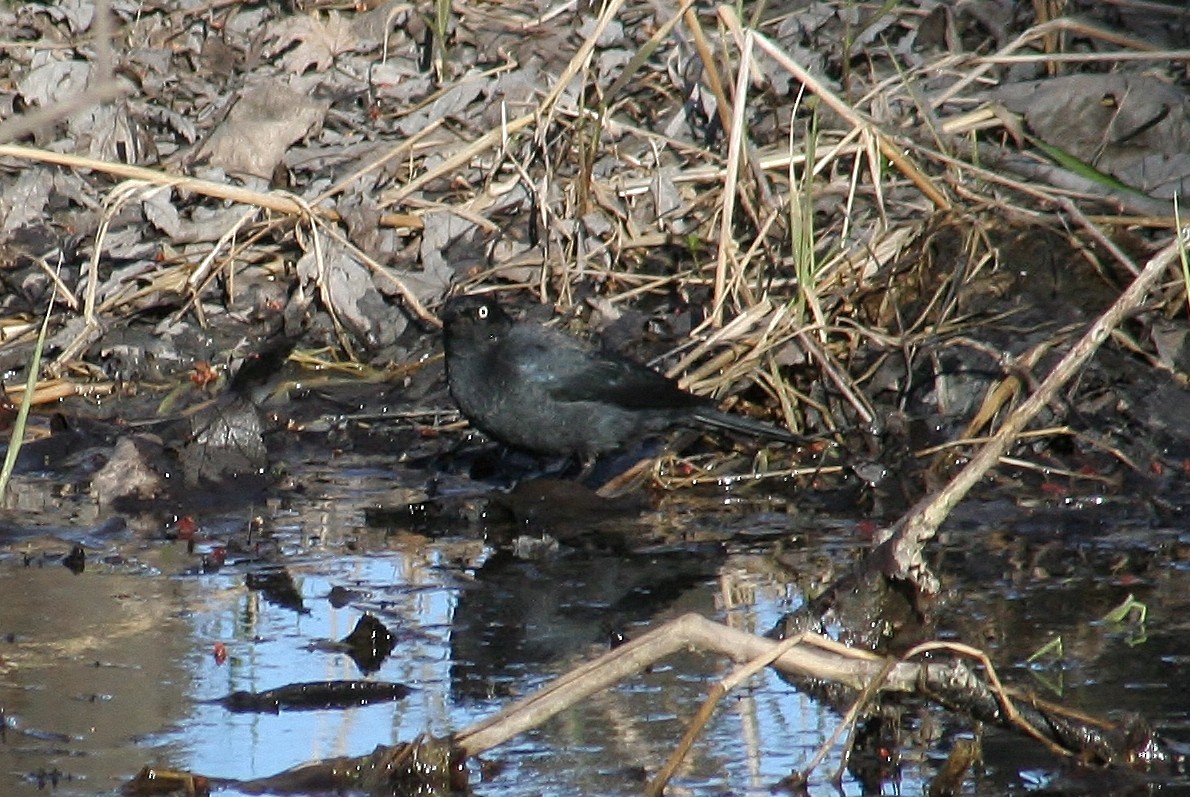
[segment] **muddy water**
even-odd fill
[[[606,651],[612,633],[636,634],[660,620],[693,610],[748,630],[765,632],[809,590],[854,559],[866,540],[853,519],[821,517],[761,498],[668,502],[629,529],[655,541],[634,551],[599,549],[523,557],[486,542],[482,525],[459,514],[418,532],[368,525],[368,509],[409,500],[410,491],[382,461],[361,459],[300,466],[306,489],[256,506],[219,506],[195,515],[201,529],[195,546],[163,538],[163,518],[127,518],[124,530],[82,496],[46,499],[47,491],[27,481],[9,518],[54,523],[17,535],[10,526],[0,557],[0,695],[6,729],[0,744],[0,794],[112,794],[144,764],[188,770],[217,778],[254,779],[318,758],[366,754],[376,746],[463,728],[539,686],[583,657]],[[1060,556],[1036,537],[1039,520],[986,529],[998,512],[971,511],[948,542],[940,564],[952,598],[941,635],[987,646],[1009,681],[1094,713],[1142,712],[1168,737],[1190,743],[1190,699],[1184,686],[1190,654],[1186,625],[1190,604],[1185,533],[1148,524],[1065,540]],[[483,795],[636,794],[668,754],[708,687],[729,665],[714,657],[691,652],[671,659],[489,754]],[[839,721],[836,712],[766,672],[725,703],[675,781],[675,793],[762,795],[808,761]],[[843,793],[920,793],[963,724],[929,709],[907,708],[892,760],[861,760],[843,773]],[[217,701],[234,690],[261,691],[297,682],[365,678],[414,686],[405,699],[344,710],[232,713]],[[968,793],[993,794],[1062,786],[1062,766],[1014,737],[994,733],[985,738],[986,767],[967,784]],[[325,650],[325,641],[344,638],[366,611],[381,619],[397,639],[393,652],[367,677],[347,654]],[[1150,607],[1144,627],[1096,622],[1130,592]],[[266,545],[228,551],[221,569],[210,558],[255,517]],[[1027,666],[1028,654],[1058,634],[1064,643],[1062,659]],[[292,589],[256,589],[265,557],[271,572],[284,564]],[[87,554],[85,571],[74,575],[59,560],[79,543]],[[837,749],[811,785],[824,794],[839,758]],[[1161,794],[1190,794],[1185,781],[1164,783]],[[1116,562],[1114,575],[1097,566],[1100,553]],[[973,544],[991,536],[1000,542],[991,548]]]

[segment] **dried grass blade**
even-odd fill
[[[942,190],[886,135],[882,132],[874,122],[845,102],[774,43],[762,34],[749,30],[746,36],[798,80],[805,84],[833,110],[855,127],[867,130],[875,139],[881,153],[890,160],[903,175],[912,181],[923,194],[940,210],[948,210],[952,205]]]
[[[264,193],[153,169],[29,147],[13,145],[0,145],[0,157],[13,157],[23,160],[54,164],[74,169],[88,169],[131,180],[137,180],[160,186],[168,186],[214,198],[249,204],[289,215],[301,215],[304,211],[303,206],[291,196],[281,192]]]
[[[738,269],[735,257],[734,212],[743,146],[743,121],[752,56],[752,36],[746,36],[737,73],[731,128],[720,218],[720,227],[714,283],[713,306],[706,323],[715,328],[722,326],[724,316],[729,264]]]

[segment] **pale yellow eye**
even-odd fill
[[[485,306],[480,306],[477,310],[476,315],[479,320],[486,320],[489,314],[489,308]]]

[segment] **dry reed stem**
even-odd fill
[[[697,739],[711,719],[717,706],[722,699],[741,684],[769,666],[786,652],[804,643],[811,634],[805,632],[786,639],[737,668],[713,686],[698,711],[688,724],[685,732],[666,762],[646,787],[644,794],[648,797],[660,797]]]
[[[62,280],[58,269],[53,268],[41,257],[32,257],[34,261],[52,283],[59,297],[58,302],[66,306],[71,310],[77,313],[81,306],[78,298]],[[0,341],[4,336],[2,330],[0,330]],[[59,254],[59,264],[63,255]]]
[[[92,170],[131,180],[183,190],[206,196],[250,205],[288,215],[301,215],[304,206],[290,194],[278,191],[264,193],[231,185],[174,174],[160,170],[63,153],[59,153],[37,148],[6,144],[0,147],[0,157],[12,157],[25,160],[64,166],[68,168]]]
[[[725,468],[721,456],[713,456],[711,466],[702,467],[691,458],[657,460],[653,471],[653,481],[658,487],[668,490],[688,489],[693,487],[710,485],[724,487],[754,483],[772,479],[798,479],[840,475],[850,471],[850,466],[832,465],[817,465],[775,468],[758,468],[740,473],[720,472]],[[674,474],[681,471],[681,475]]]
[[[309,204],[316,208],[328,199],[339,194],[357,180],[379,168],[390,161],[411,154],[424,138],[441,126],[444,120],[440,118],[432,120],[423,128],[396,146],[357,169],[315,197]]]
[[[759,195],[757,199],[764,207],[775,208],[778,204],[764,171],[757,166],[757,152],[746,133],[742,139],[744,148],[745,164],[752,174]],[[732,6],[720,3],[716,8],[716,14],[732,36],[741,52],[744,45],[743,27]],[[755,225],[761,226],[758,212],[747,194],[740,194],[740,200]],[[751,82],[759,84],[765,80],[760,66],[752,58],[749,63],[749,74]]]
[[[1185,14],[1185,9],[1161,0],[1100,0],[1100,2],[1108,5],[1119,6],[1134,10],[1141,10],[1161,16],[1177,16]]]
[[[696,51],[703,65],[703,70],[708,86],[716,100],[716,112],[725,135],[730,136],[733,123],[732,116],[728,109],[732,107],[726,93],[713,52],[700,23],[696,12],[688,6],[683,11],[684,21],[693,39]]]
[[[478,755],[533,727],[591,695],[641,671],[651,664],[680,650],[689,648],[718,653],[739,661],[758,659],[774,652],[782,643],[750,634],[690,613],[668,622],[623,645],[569,671],[533,694],[513,703],[496,714],[461,731],[455,737],[456,744],[468,756]],[[883,660],[873,654],[845,647],[809,634],[797,644],[778,652],[770,663],[784,672],[801,677],[818,678],[856,689],[862,688],[883,665]],[[920,669],[917,664],[896,664],[886,682],[884,688],[895,691],[914,691]]]
[[[1148,61],[1173,62],[1190,61],[1190,50],[1157,50],[1146,52],[1084,53],[1047,53],[1031,55],[1022,55],[986,56],[979,59],[980,63],[1003,65],[1026,63],[1075,63],[1079,64],[1090,63]],[[1141,40],[1129,39],[1128,41],[1134,44],[1141,42]]]
[[[792,76],[810,88],[827,106],[855,128],[861,129],[865,134],[870,136],[882,155],[887,158],[940,210],[947,210],[952,205],[940,188],[905,154],[903,145],[896,144],[869,118],[849,105],[764,35],[750,29],[745,36],[751,40]],[[878,177],[879,159],[869,161],[874,177]]]
[[[1073,32],[1144,52],[1156,53],[1157,49],[1150,43],[1081,21],[1067,17],[1061,17],[1031,27],[991,56],[977,57],[975,67],[948,89],[932,100],[931,107],[936,109],[952,100],[974,82],[980,79],[998,63],[995,59],[1002,59],[1038,40],[1043,40],[1056,32]],[[1048,54],[1039,60],[1054,60],[1054,54]]]
[[[116,392],[116,384],[109,382],[91,382],[84,384],[76,383],[60,377],[38,380],[30,404],[36,406],[56,403],[70,397],[81,396],[96,398],[112,395]],[[23,400],[25,389],[24,385],[0,386],[6,396],[15,403]]]
[[[1058,205],[1077,222],[1082,229],[1086,232],[1106,251],[1112,255],[1115,260],[1135,277],[1139,275],[1136,265],[1128,255],[1110,238],[1091,221],[1069,197],[1062,196],[1057,198]],[[1075,238],[1076,245],[1081,247],[1081,243]]]
[[[875,411],[862,393],[850,378],[836,366],[833,360],[808,333],[808,329],[798,330],[798,338],[807,354],[813,358],[827,378],[843,396],[852,407],[863,424],[868,425],[872,424],[876,417]]]
[[[22,318],[0,320],[0,343],[7,343],[21,338],[27,335],[31,332],[35,332],[38,326],[36,322],[26,320]]]
[[[672,176],[676,185],[698,183],[720,184],[725,180],[726,170],[724,166],[706,164],[686,167]],[[771,148],[757,152],[756,163],[766,171],[784,170],[791,164],[802,165],[806,162],[803,154],[790,154],[786,148],[778,150]],[[655,177],[651,176],[635,177],[615,176],[606,183],[618,195],[625,198],[639,195],[650,191]],[[843,142],[831,148],[830,155],[837,157],[856,154],[856,149],[850,143],[850,138],[845,138]],[[657,134],[651,134],[642,130],[631,130],[642,136],[657,139],[668,145],[674,144],[671,140]],[[694,151],[697,156],[710,160],[715,156],[704,151]],[[821,170],[824,164],[818,163],[816,169]],[[848,136],[854,137],[855,132],[848,132]],[[626,129],[631,129],[625,125],[615,122]]]
[[[998,461],[1000,465],[1005,465],[1017,468],[1021,470],[1035,472],[1043,476],[1047,479],[1054,477],[1061,477],[1076,481],[1091,481],[1106,485],[1119,485],[1119,479],[1111,476],[1105,476],[1093,473],[1085,473],[1055,466],[1051,462],[1039,463],[1014,457],[1002,456]]]
[[[691,334],[697,334],[705,327],[719,328],[723,323],[726,299],[727,273],[729,265],[735,266],[734,212],[743,146],[743,115],[745,109],[752,49],[751,40],[746,40],[740,59],[735,89],[731,131],[728,141],[728,155],[719,214],[720,220],[711,310],[707,317],[707,322]]]

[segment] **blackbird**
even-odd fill
[[[500,443],[539,454],[576,456],[585,459],[624,447],[645,435],[679,425],[724,429],[791,443],[802,439],[778,427],[719,411],[712,402],[680,389],[674,381],[637,362],[591,347],[560,331],[532,323],[514,321],[493,298],[477,295],[463,295],[448,299],[443,309],[446,372],[450,391],[462,414],[479,430]]]

